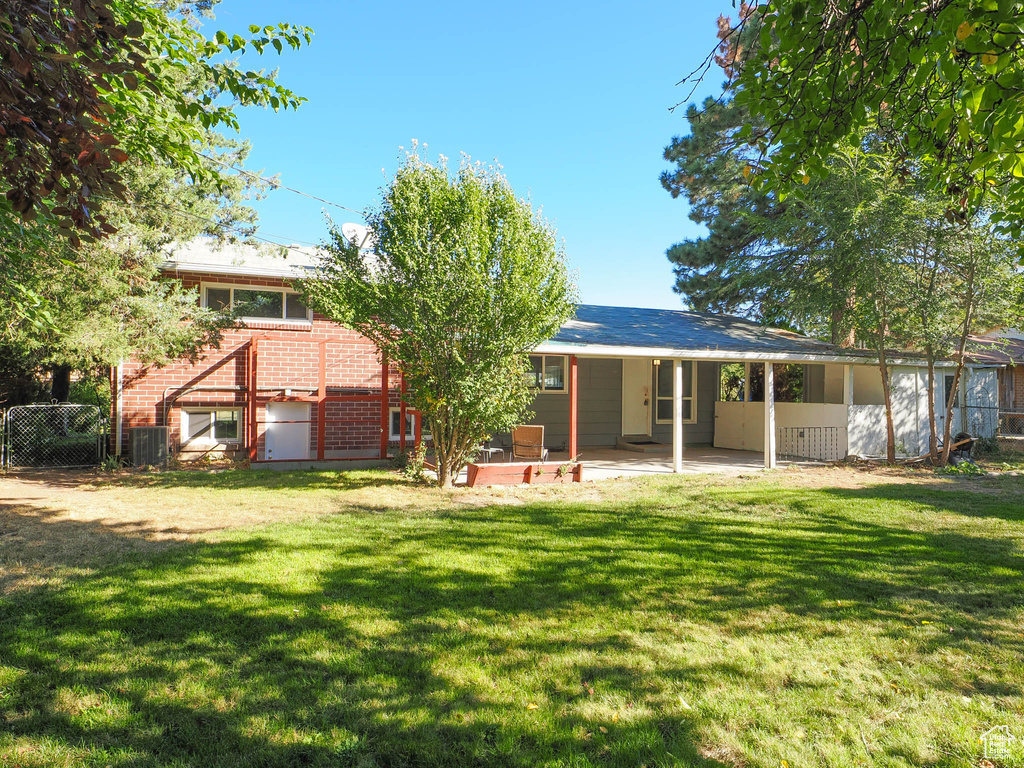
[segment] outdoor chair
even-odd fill
[[[523,460],[535,460],[546,461],[548,457],[548,451],[544,447],[544,426],[520,426],[512,429],[512,448],[511,457],[512,461]]]

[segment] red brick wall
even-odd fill
[[[308,326],[274,321],[254,321],[245,326],[226,331],[219,349],[207,348],[195,365],[183,360],[160,368],[129,361],[122,365],[122,454],[129,452],[128,429],[135,426],[168,424],[172,453],[179,453],[181,438],[181,412],[183,407],[240,407],[246,420],[247,355],[251,339],[258,338],[257,387],[261,395],[282,395],[285,388],[297,396],[315,395],[318,385],[319,343],[327,341],[327,384],[329,394],[379,394],[381,385],[381,365],[378,348],[359,334],[315,314]],[[380,402],[328,403],[325,450],[379,452],[380,439]],[[284,288],[287,282],[282,279],[178,273],[185,287],[196,287],[201,281]],[[266,409],[262,404],[258,410],[258,458],[263,458]],[[310,403],[311,457],[316,457],[317,405]],[[389,377],[390,405],[399,406],[399,378],[393,369]],[[198,391],[182,394],[183,390],[193,386],[226,388],[220,391]],[[240,443],[235,450],[240,453],[245,449]],[[115,423],[117,403],[114,397]]]

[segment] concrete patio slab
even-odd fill
[[[614,478],[672,474],[672,456],[663,454],[648,454],[608,447],[596,448],[583,448],[578,459],[583,463],[583,481],[601,480]],[[764,469],[763,453],[715,448],[710,446],[688,446],[683,454],[683,474],[698,474],[705,473],[731,475],[746,474]],[[549,462],[569,461],[571,457],[566,452],[551,452]],[[465,483],[465,471],[459,481]]]

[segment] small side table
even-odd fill
[[[478,450],[478,452],[484,459],[484,463],[490,463],[493,456],[500,453],[503,458],[505,451],[501,448],[483,447]]]

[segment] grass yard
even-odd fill
[[[978,739],[990,727],[1006,724],[1024,739],[1024,482],[1019,478],[911,478],[837,470],[728,479],[709,477],[621,481],[573,487],[442,492],[410,486],[388,473],[166,473],[90,483],[0,480],[0,639],[0,764],[4,766],[365,766],[986,766]],[[1024,765],[1020,751],[995,765]]]

